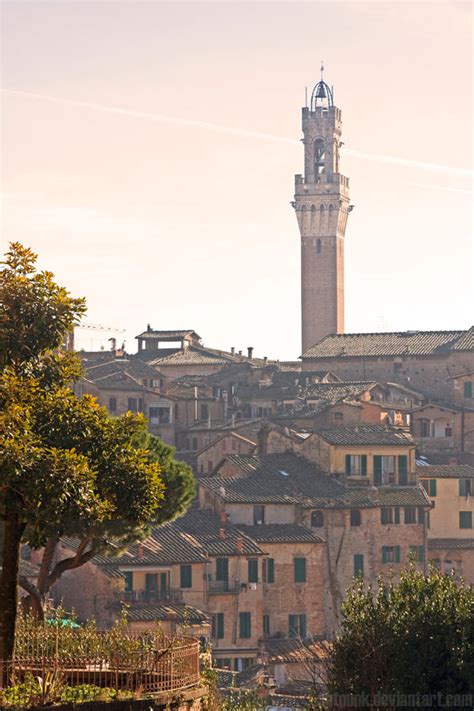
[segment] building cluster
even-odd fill
[[[96,558],[81,569],[64,574],[54,593],[84,619],[93,615],[101,626],[113,623],[125,605],[130,625],[137,630],[154,628],[157,621],[171,631],[189,630],[211,643],[215,666],[236,672],[262,665],[282,688],[297,676],[308,678],[302,658],[310,654],[304,645],[331,638],[338,628],[341,602],[355,576],[362,575],[369,584],[398,572],[411,560],[424,571],[431,560],[438,568],[474,582],[473,498],[474,474],[474,331],[330,335],[304,353],[300,362],[280,362],[254,356],[253,351],[219,350],[204,347],[196,331],[157,331],[149,328],[138,336],[139,350],[134,356],[119,352],[81,353],[86,373],[77,390],[94,394],[113,416],[129,410],[145,413],[151,431],[177,448],[176,457],[192,465],[197,481],[197,497],[192,507],[184,517],[154,529],[148,539],[111,558]],[[75,542],[63,540],[64,556]]]
[[[80,353],[86,374],[76,386],[77,395],[92,393],[113,417],[128,411],[144,413],[151,431],[176,448],[176,457],[192,466],[197,480],[196,500],[185,516],[152,530],[150,537],[109,558],[96,557],[80,569],[64,573],[54,593],[83,618],[94,616],[100,626],[113,623],[125,605],[130,626],[143,631],[159,623],[172,632],[187,629],[211,643],[214,665],[226,671],[271,676],[278,688],[311,681],[312,662],[324,658],[323,640],[331,639],[339,627],[341,602],[354,577],[361,575],[368,584],[395,575],[410,561],[424,571],[430,560],[443,571],[474,582],[473,498],[474,474],[474,330],[344,334],[344,237],[350,211],[348,179],[340,173],[341,111],[333,105],[333,90],[321,79],[302,113],[304,173],[296,176],[294,206],[301,235],[303,352],[299,361],[285,362],[255,356],[252,348],[223,350],[206,347],[194,329],[166,331],[149,327],[138,335],[138,353],[131,355],[121,351]],[[74,540],[62,540],[62,555],[75,547]]]

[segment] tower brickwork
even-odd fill
[[[293,205],[296,212],[301,238],[302,347],[303,352],[327,335],[344,332],[344,238],[349,210],[349,180],[339,172],[339,153],[341,133],[341,111],[333,103],[332,89],[321,79],[312,92],[311,104],[302,109],[302,122],[304,153],[304,175],[295,175],[295,197]]]

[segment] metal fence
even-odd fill
[[[49,703],[53,697],[61,696],[64,690],[82,685],[90,685],[122,691],[148,693],[172,692],[191,687],[199,682],[200,676],[199,651],[199,640],[192,638],[169,638],[159,637],[159,647],[147,641],[143,649],[122,651],[112,651],[95,655],[76,655],[70,651],[49,655],[39,653],[32,656],[17,656],[11,661],[0,661],[0,697],[14,688],[20,689],[21,694],[32,696],[40,703]]]

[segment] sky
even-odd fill
[[[253,345],[255,356],[288,359],[300,356],[300,238],[293,209],[294,173],[302,173],[301,114],[305,94],[318,80],[321,59],[343,119],[341,170],[350,180],[352,210],[345,237],[345,282],[346,332],[467,328],[474,322],[472,224],[472,6],[470,2],[354,2],[242,1],[190,2],[61,0],[53,2],[18,0],[1,2],[1,227],[2,253],[10,241],[20,241],[38,252],[40,267],[49,269],[75,295],[88,298],[87,324],[112,329],[135,353],[137,336],[149,323],[155,329],[193,328],[210,347],[241,350]],[[78,347],[97,348],[113,333],[86,328],[78,333]]]

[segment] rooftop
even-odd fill
[[[375,387],[377,383],[373,381],[343,381],[335,383],[317,383],[306,386],[301,393],[301,397],[307,400],[325,400],[334,403],[346,398],[355,398],[360,397]]]
[[[469,538],[462,539],[448,538],[438,538],[428,539],[428,550],[464,550],[474,549],[474,538]]]
[[[208,623],[210,619],[210,615],[192,606],[181,603],[168,601],[149,604],[127,606],[127,620],[132,622],[157,621],[176,621],[183,624],[195,625]]]
[[[322,543],[324,539],[317,535],[311,530],[303,526],[295,524],[261,524],[263,525],[246,526],[238,525],[239,529],[259,544],[270,543]]]
[[[381,356],[409,356],[446,355],[452,351],[467,350],[474,350],[474,326],[468,330],[462,331],[414,331],[383,333],[365,333],[329,335],[311,347],[303,354],[302,358],[376,357]]]
[[[146,339],[164,341],[177,341],[190,338],[194,340],[200,340],[201,337],[192,329],[172,330],[155,330],[150,328],[135,337],[138,339]]]
[[[402,429],[380,425],[359,424],[354,426],[340,427],[328,429],[319,429],[316,434],[331,445],[352,445],[356,446],[375,445],[410,446],[415,446],[415,441],[410,433]]]
[[[448,464],[444,465],[432,465],[418,466],[416,469],[418,476],[424,478],[461,478],[463,479],[474,478],[474,467],[468,465],[456,464]]]

